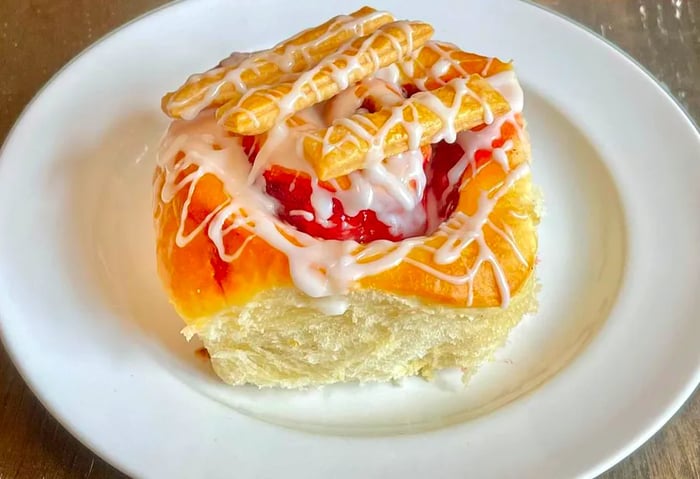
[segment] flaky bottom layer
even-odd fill
[[[456,367],[464,370],[464,382],[506,342],[509,333],[525,315],[537,309],[537,282],[533,274],[507,308],[458,308],[423,304],[419,301],[377,291],[366,290],[353,292],[349,297],[350,306],[344,315],[329,317],[314,309],[309,298],[292,288],[267,290],[245,306],[229,310],[199,327],[191,326],[185,329],[185,335],[198,334],[209,352],[214,370],[221,379],[231,385],[253,384],[262,387],[301,388],[341,382],[387,382],[408,376],[419,375],[429,379],[437,370]]]

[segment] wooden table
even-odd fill
[[[85,47],[111,30],[140,14],[165,2],[160,0],[1,0],[0,6],[0,142],[4,139],[21,110],[44,83],[62,66]],[[539,3],[571,17],[612,41],[628,52],[656,76],[680,101],[696,120],[700,122],[700,0],[540,0]],[[0,479],[19,478],[117,478],[123,476],[70,436],[45,410],[25,385],[0,346]],[[700,478],[700,390],[694,395],[666,426],[641,448],[601,477],[608,479],[631,478]]]

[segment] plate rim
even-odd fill
[[[700,384],[700,362],[695,367],[694,375],[686,382],[685,386],[665,408],[661,410],[643,431],[627,441],[625,446],[613,451],[604,458],[582,471],[583,477],[594,477],[606,471],[624,459],[646,442],[666,424],[679,410],[696,390]],[[9,144],[16,130],[34,105],[65,71],[106,41],[144,19],[185,3],[197,3],[193,0],[173,0],[143,13],[122,24],[103,35],[85,47],[62,66],[39,88],[23,108],[15,119],[0,147],[0,174],[2,173],[3,159]],[[112,467],[128,474],[130,470],[123,462],[100,447],[72,426],[68,418],[61,416],[46,398],[37,393],[36,383],[25,369],[19,355],[8,343],[5,332],[6,327],[4,311],[0,311],[0,340],[10,360],[22,379],[34,396],[59,424],[84,446]],[[593,41],[597,40],[628,62],[649,79],[657,91],[673,104],[676,109],[695,131],[696,137],[700,145],[700,120],[696,120],[674,94],[664,87],[658,78],[646,67],[619,46],[578,21],[546,6],[538,4],[531,0],[518,0],[519,2],[540,10],[573,27],[577,28],[590,35]]]
[[[625,459],[646,443],[668,423],[673,417],[686,403],[694,393],[700,394],[700,364],[696,364],[695,376],[686,385],[685,389],[662,413],[657,415],[656,420],[633,440],[627,442],[627,446],[619,449],[617,453],[610,454],[607,459],[601,462],[598,467],[591,467],[587,472],[592,478],[604,473]],[[667,100],[671,100],[677,109],[694,128],[697,137],[700,141],[700,119],[696,120],[674,94],[664,87],[661,81],[644,65],[630,54],[615,43],[579,21],[544,5],[537,4],[534,0],[518,0],[556,17],[560,20],[569,23],[587,33],[624,58],[651,80],[657,90],[665,96]]]

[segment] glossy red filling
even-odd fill
[[[325,221],[317,221],[311,201],[312,189],[311,178],[305,173],[274,165],[263,173],[266,184],[266,193],[277,200],[280,206],[278,213],[279,218],[301,231],[318,238],[340,240],[354,240],[360,243],[382,240],[400,241],[405,237],[393,232],[390,227],[378,219],[375,211],[363,210],[353,216],[346,214],[342,204],[337,198],[333,198],[332,215]],[[422,203],[417,207],[426,210],[427,199],[432,196],[438,200],[437,213],[441,221],[446,220],[454,211],[459,201],[459,187],[462,179],[451,185],[448,179],[448,172],[457,164],[464,154],[462,148],[456,143],[440,142],[425,150],[424,169],[427,181]],[[243,141],[243,146],[252,164],[257,152],[257,146],[253,137],[246,137]],[[477,167],[491,156],[489,151],[481,150],[476,153]],[[331,192],[336,191],[332,184],[319,181],[319,186]]]
[[[311,200],[312,191],[311,178],[305,173],[291,170],[278,165],[274,165],[263,173],[266,184],[266,193],[278,201],[280,208],[277,213],[279,218],[301,231],[318,238],[340,240],[354,240],[360,243],[366,243],[377,240],[399,241],[406,238],[402,234],[392,231],[390,227],[378,219],[376,211],[364,210],[353,216],[345,213],[342,203],[336,198],[332,199],[332,213],[329,219],[319,221],[315,216]],[[439,222],[446,220],[454,211],[459,201],[459,192],[463,171],[455,184],[449,184],[448,173],[460,160],[465,152],[457,143],[447,143],[443,141],[424,148],[424,171],[426,175],[426,186],[420,207],[426,214],[428,198],[434,198],[437,202],[436,209]],[[255,137],[243,137],[243,147],[252,164],[259,150]],[[475,161],[474,168],[481,166],[491,155],[491,151],[479,150],[469,162]],[[361,107],[371,112],[379,108],[371,98],[366,98]],[[409,97],[420,90],[411,84],[402,86],[404,96]],[[331,192],[337,191],[331,183],[319,182],[319,186]],[[407,216],[418,212],[406,212]],[[425,234],[430,232],[424,231],[420,234]]]
[[[332,214],[329,219],[320,223],[315,219],[311,202],[312,187],[310,178],[306,175],[278,167],[274,167],[264,173],[267,194],[278,200],[281,208],[278,212],[280,219],[306,233],[318,238],[342,240],[352,239],[362,243],[380,239],[384,239],[396,241],[402,238],[393,234],[387,225],[378,220],[375,210],[363,210],[354,216],[347,215],[341,202],[336,198],[332,198],[333,205]],[[298,213],[302,211],[309,213],[313,219],[309,220]],[[333,192],[334,188],[324,185],[319,185]]]

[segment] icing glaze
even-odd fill
[[[445,220],[437,214],[437,205],[445,202],[446,188],[442,198],[426,196],[426,179],[423,154],[419,148],[422,131],[419,121],[406,121],[402,107],[401,78],[413,74],[413,63],[408,62],[379,69],[373,76],[348,89],[348,72],[357,67],[349,58],[344,67],[333,69],[333,79],[344,91],[331,100],[297,112],[294,107],[301,90],[296,87],[278,103],[282,118],[266,135],[252,165],[239,136],[229,134],[217,121],[213,109],[204,108],[216,92],[217,83],[210,85],[202,101],[188,109],[183,120],[174,121],[163,139],[157,162],[165,173],[159,198],[167,204],[182,190],[187,191],[175,243],[182,248],[200,233],[208,235],[222,260],[232,262],[241,256],[252,238],[259,237],[288,258],[290,275],[296,287],[311,297],[319,299],[318,308],[329,314],[341,314],[347,304],[344,297],[360,279],[375,275],[405,262],[449,283],[468,286],[468,306],[473,301],[473,281],[483,264],[491,264],[503,307],[510,302],[510,291],[505,272],[484,237],[484,229],[489,228],[512,248],[518,260],[527,265],[507,225],[498,226],[488,218],[500,198],[520,179],[530,172],[527,162],[510,168],[508,153],[514,146],[511,139],[494,148],[493,141],[501,137],[501,128],[507,121],[521,134],[516,117],[523,107],[522,91],[513,71],[505,71],[486,78],[511,105],[511,112],[496,118],[482,99],[467,87],[463,77],[444,82],[454,88],[455,100],[451,106],[445,105],[429,92],[416,94],[412,97],[441,117],[442,127],[432,140],[458,144],[464,153],[447,173],[448,186],[458,187],[463,175],[479,150],[490,150],[492,160],[504,170],[506,180],[489,192],[482,192],[475,212],[471,215],[458,211]],[[311,181],[311,211],[295,209],[288,214],[327,226],[333,214],[333,200],[337,199],[350,217],[368,209],[396,235],[405,238],[400,241],[377,240],[362,244],[352,240],[321,239],[300,231],[279,218],[279,203],[265,192],[265,172],[276,166],[302,173]],[[322,187],[299,147],[301,138],[309,131],[334,121],[341,123],[372,144],[369,167],[349,173],[345,186],[332,179],[333,191]],[[401,122],[409,135],[409,151],[386,158],[380,134],[370,136],[348,117],[360,109],[369,96],[383,106],[393,106],[392,116],[385,126],[387,130]],[[221,180],[229,199],[215,207],[194,229],[186,231],[189,207],[198,183],[206,174],[212,174]],[[286,72],[291,68],[292,51],[270,51],[232,55],[221,64],[229,69],[222,81],[230,82],[245,95],[246,86],[239,77],[243,68],[253,68],[262,59],[275,62]],[[463,95],[471,95],[483,105],[485,126],[477,131],[455,131],[453,122]],[[437,81],[451,68],[462,69],[447,53],[440,57],[416,83],[421,89],[429,78]],[[439,267],[453,263],[474,243],[479,247],[476,261],[460,275],[448,274]],[[248,237],[233,251],[226,251],[225,237],[234,230],[246,231]],[[296,77],[295,85],[299,85],[319,71],[313,67]],[[418,261],[410,253],[419,250],[430,253],[431,264]],[[354,28],[361,22],[342,17],[339,28]],[[513,218],[524,221],[527,217],[511,211]],[[428,243],[428,235],[441,241]],[[297,183],[290,182],[289,191],[293,191]],[[356,90],[361,87],[365,92],[358,96]],[[308,45],[298,51],[304,56]],[[488,72],[490,59],[482,73]]]
[[[268,65],[275,65],[285,75],[282,79],[294,78],[294,75],[315,65],[312,52],[343,33],[347,33],[351,39],[355,36],[363,36],[367,34],[366,27],[382,17],[393,18],[387,11],[373,11],[360,16],[341,15],[334,18],[323,33],[305,42],[300,41],[308,31],[301,32],[297,35],[268,49],[248,53],[242,52],[234,52],[217,66],[203,73],[189,76],[185,85],[197,88],[193,94],[181,100],[177,100],[175,96],[170,98],[167,105],[168,109],[182,108],[181,118],[186,119],[193,119],[211,104],[213,100],[224,85],[232,85],[238,93],[246,93],[250,86],[241,78],[246,71],[258,74]],[[192,97],[197,97],[197,101],[191,102]],[[275,82],[279,82],[281,78],[275,78]]]

